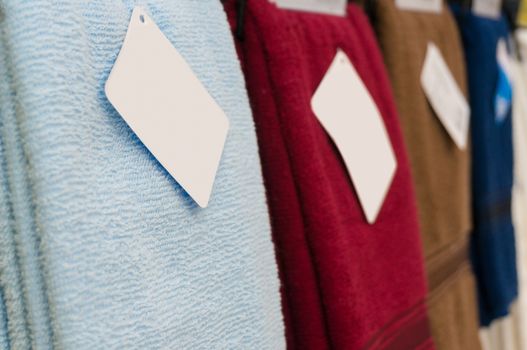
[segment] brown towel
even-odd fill
[[[428,42],[433,42],[440,50],[462,91],[466,94],[467,86],[462,47],[454,18],[445,3],[440,14],[399,10],[393,0],[377,0],[372,9],[372,17],[392,83],[406,144],[408,149],[417,194],[421,229],[430,291],[428,301],[433,334],[438,349],[479,349],[477,308],[473,275],[468,264],[468,236],[471,230],[469,152],[459,150],[431,108],[421,87],[420,77]]]

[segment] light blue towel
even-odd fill
[[[9,349],[7,326],[7,317],[4,298],[2,294],[2,290],[0,288],[0,350],[5,350]]]
[[[4,0],[3,5],[1,62],[5,73],[0,75],[0,128],[3,150],[5,185],[2,195],[11,224],[0,231],[12,244],[2,247],[13,258],[0,261],[11,273],[0,275],[0,286],[8,285],[19,294],[11,297],[22,305],[12,305],[6,297],[7,330],[12,347],[84,349],[279,349],[285,346],[279,296],[279,285],[253,124],[242,77],[225,15],[219,0],[113,1],[36,1]],[[184,57],[229,118],[230,128],[209,206],[202,210],[153,158],[106,99],[103,87],[123,41],[134,5],[141,5]],[[12,337],[21,346],[13,346]]]
[[[0,350],[6,350],[10,348],[8,333],[8,318],[6,304],[6,290],[9,294],[11,285],[7,286],[1,282],[6,280],[7,274],[9,270],[5,271],[7,266],[16,267],[16,263],[6,264],[7,259],[13,255],[10,256],[6,246],[8,237],[9,223],[9,213],[8,202],[6,197],[7,193],[5,178],[5,174],[3,170],[2,156],[3,152],[2,144],[0,141]],[[27,330],[23,324],[18,326],[18,328],[23,331]],[[22,338],[27,339],[27,334],[23,334]],[[0,129],[2,128],[1,117],[0,118]],[[21,347],[27,347],[27,343]],[[13,253],[13,249],[8,250]],[[19,292],[15,293],[18,297]],[[23,317],[19,318],[23,321]]]
[[[10,91],[10,84],[11,78],[8,73],[6,57],[0,54],[0,101],[0,288],[5,302],[6,326],[9,345],[14,349],[29,349],[31,342],[27,322],[25,305],[23,299],[24,293],[18,253],[15,247],[15,227],[12,195],[9,190],[8,178],[13,179],[13,173],[14,169],[10,166],[11,176],[8,176],[7,155],[4,151],[5,145],[12,142],[13,136],[7,128],[12,125],[14,113],[14,91]],[[0,53],[2,53],[6,52],[3,27],[0,27]],[[16,155],[16,152],[10,152],[10,156]]]
[[[5,303],[3,297],[2,297],[0,301],[0,318],[1,316],[0,325],[1,329],[0,330],[0,349],[9,349],[9,346],[7,334],[7,316],[5,310]]]

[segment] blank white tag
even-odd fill
[[[309,12],[322,13],[333,15],[342,16],[346,16],[347,0],[271,0],[271,2],[275,2],[278,7],[291,10],[305,11]]]
[[[497,19],[500,17],[501,11],[501,0],[473,0],[472,7],[472,12],[479,16]]]
[[[512,106],[512,98],[513,93],[512,89],[513,85],[512,76],[512,63],[507,48],[506,39],[502,38],[497,42],[496,56],[498,67],[498,75],[496,87],[495,104],[495,114],[496,122],[501,123],[506,119]]]
[[[381,116],[373,99],[349,59],[343,51],[339,49],[327,72],[317,89],[311,101],[313,111],[327,132],[334,141],[342,156],[357,193],[368,222],[373,223],[376,219],[392,181],[397,164],[391,144]]]
[[[469,127],[470,108],[462,92],[457,84],[439,50],[433,43],[429,42],[421,76],[421,83],[424,91],[430,103],[439,119],[458,147],[463,150],[466,147]]]
[[[496,56],[498,64],[504,71],[510,81],[512,81],[514,77],[513,72],[513,64],[511,56],[507,49],[507,44],[506,39],[502,38],[498,40],[496,51]]]
[[[150,17],[141,8],[135,7],[133,12],[124,42],[105,86],[105,91],[108,99],[144,144],[163,166],[201,207],[206,207],[209,200],[228,130],[228,118],[200,82],[183,58],[159,29]]]
[[[442,0],[396,0],[395,3],[398,8],[404,10],[412,11],[427,12],[440,13],[442,9]]]

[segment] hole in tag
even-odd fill
[[[141,23],[145,23],[145,18],[143,14],[142,13],[139,17]]]

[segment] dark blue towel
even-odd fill
[[[489,325],[492,320],[507,314],[510,304],[518,294],[514,234],[511,216],[511,195],[513,180],[513,157],[511,111],[507,112],[504,118],[496,117],[495,104],[497,87],[501,84],[496,52],[497,44],[500,39],[508,40],[509,28],[504,16],[498,20],[478,17],[456,5],[452,8],[458,22],[463,40],[468,71],[471,107],[473,215],[474,223],[471,245],[471,256],[477,279],[480,310],[480,320],[482,325]]]

